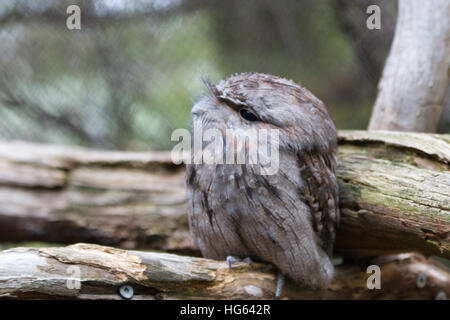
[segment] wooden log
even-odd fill
[[[121,287],[128,285],[134,289],[132,299],[273,299],[276,283],[274,271],[266,271],[266,265],[239,263],[229,271],[226,262],[162,253],[129,251],[96,245],[84,244],[77,244],[66,247],[42,248],[16,248],[0,252],[0,298],[13,299],[56,299],[60,298],[81,299],[123,299],[119,292]],[[337,267],[337,276],[326,291],[307,291],[287,281],[282,298],[300,299],[442,299],[450,296],[450,270],[417,254],[404,254],[384,257],[372,262],[380,267],[380,289],[369,290],[367,286],[368,279],[372,274],[363,267],[342,265]]]
[[[436,255],[450,258],[450,143],[449,135],[433,135],[414,133],[380,132],[341,132],[338,174],[339,179],[342,223],[340,227],[336,245],[341,252],[364,255],[378,255],[396,251],[419,251],[429,255]]]
[[[183,176],[185,168],[171,163],[169,152],[113,152],[15,142],[1,142],[0,147],[0,241],[16,242],[28,240],[64,243],[87,242],[130,248],[154,249],[193,255],[200,254],[190,241],[186,212]],[[403,251],[419,251],[425,254],[450,258],[450,136],[413,133],[350,131],[340,131],[340,140],[338,176],[341,190],[341,222],[336,247],[342,254],[379,255]]]

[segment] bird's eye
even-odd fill
[[[241,117],[249,121],[258,121],[258,119],[256,115],[250,111],[246,109],[241,109],[240,112]]]

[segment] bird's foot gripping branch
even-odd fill
[[[334,252],[345,257],[364,256],[381,256],[379,262],[366,258],[363,264],[346,264],[352,259],[344,259],[345,264],[336,267],[337,276],[325,292],[305,292],[287,282],[283,297],[366,298],[431,298],[449,296],[448,269],[416,254],[390,255],[402,252],[418,252],[450,259],[450,135],[388,132],[340,131],[337,174],[340,187],[341,220]],[[172,164],[169,153],[152,152],[142,153],[99,151],[15,142],[1,142],[0,148],[0,241],[40,241],[64,243],[88,242],[132,249],[153,249],[198,256],[200,251],[192,244],[188,228],[183,177],[184,166]],[[162,254],[128,251],[92,245],[76,245],[67,247],[39,249],[28,248],[12,249],[0,253],[0,296],[8,298],[63,297],[120,299],[130,294],[130,290],[118,290],[124,285],[131,285],[133,297],[164,298],[188,297],[197,298],[274,298],[277,276],[257,264],[242,264],[229,270],[226,262]],[[366,269],[371,265],[380,265],[381,289],[368,289],[367,280],[377,272]]]
[[[95,299],[268,299],[273,299],[276,287],[276,275],[262,264],[238,263],[230,270],[226,262],[162,253],[123,250],[110,247],[82,243],[65,247],[33,248],[16,248],[0,252],[0,298],[40,299],[46,298]],[[450,296],[450,271],[438,263],[429,260],[418,254],[400,254],[375,259],[369,262],[380,267],[381,288],[372,288],[373,274],[364,267],[343,264],[336,268],[336,277],[326,290],[317,291],[305,290],[288,281],[281,298],[300,299],[398,299],[441,299]]]

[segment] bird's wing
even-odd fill
[[[339,209],[338,188],[337,179],[335,174],[336,168],[336,158],[334,154],[322,154],[315,152],[309,152],[300,156],[300,167],[302,180],[305,181],[305,187],[301,192],[304,199],[310,208],[312,217],[314,230],[322,241],[321,246],[331,257],[334,240],[336,233],[336,229],[339,223]]]

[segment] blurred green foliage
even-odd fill
[[[325,102],[339,129],[364,129],[367,125],[375,95],[375,82],[367,76],[367,69],[354,44],[364,38],[370,43],[371,35],[354,35],[342,27],[343,14],[332,1],[288,0],[279,3],[251,0],[167,1],[165,6],[156,6],[161,1],[64,1],[36,0],[33,5],[25,1],[10,2],[9,6],[0,6],[0,40],[3,44],[0,50],[0,138],[79,145],[99,148],[140,150],[170,148],[175,142],[170,141],[170,134],[175,128],[189,128],[189,111],[193,104],[205,91],[202,82],[204,76],[215,83],[233,73],[253,71],[270,73],[292,79],[304,85]],[[65,10],[69,2],[79,4],[82,12],[82,30],[68,30],[65,25]],[[352,10],[360,10],[345,23],[351,23],[365,32],[365,12],[364,1],[348,2]],[[380,69],[389,46],[388,41],[380,46],[381,54],[375,69]],[[389,41],[392,31],[386,27],[384,31]],[[392,8],[385,11],[392,15]],[[41,9],[39,2],[45,4]]]

